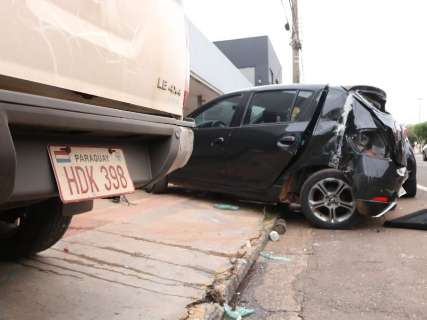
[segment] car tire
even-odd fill
[[[425,152],[423,152],[423,160],[426,161],[427,161],[427,153]]]
[[[416,196],[417,192],[417,181],[416,177],[410,177],[403,185],[404,190],[405,188],[406,194],[403,196],[406,198],[412,198]]]
[[[300,195],[302,210],[306,218],[316,227],[328,229],[346,229],[354,227],[361,218],[356,208],[356,202],[350,185],[342,172],[334,169],[324,169],[313,174],[306,180],[301,189]]]
[[[158,194],[162,194],[167,193],[168,187],[168,181],[167,177],[165,177],[160,180],[153,184],[152,184],[145,188],[145,191],[149,193]]]
[[[13,260],[25,257],[29,257],[37,253],[45,250],[49,248],[59,241],[65,233],[70,224],[72,217],[68,216],[63,216],[62,211],[62,205],[59,199],[54,199],[31,206],[26,208],[22,208],[22,213],[16,221],[15,229],[11,234],[5,238],[0,238],[0,260]]]

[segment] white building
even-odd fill
[[[191,71],[190,84],[190,94],[184,109],[184,116],[193,110],[202,104],[222,94],[246,88],[253,86],[235,65],[211,42],[189,21],[187,20],[189,32],[190,54],[190,67]]]

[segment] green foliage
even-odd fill
[[[424,145],[427,141],[427,122],[422,122],[424,123],[420,123],[408,127],[408,138],[409,138],[411,142],[416,142],[415,141],[421,145]]]

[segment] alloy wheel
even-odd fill
[[[313,185],[309,192],[309,206],[314,215],[320,220],[331,223],[340,223],[350,218],[354,214],[356,207],[351,187],[343,180],[336,178],[325,178]]]

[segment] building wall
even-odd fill
[[[272,83],[282,83],[282,67],[275,51],[270,40],[268,40],[268,62],[269,68],[273,73],[273,79]]]
[[[246,88],[251,87],[251,83],[246,78],[224,54],[210,41],[187,19],[189,37],[190,55],[190,68],[191,72],[190,87],[190,95],[189,100],[185,107],[187,114],[199,105],[201,101],[207,102],[215,96],[234,91],[240,90]]]
[[[261,36],[259,37],[254,37],[221,41],[214,42],[215,44],[228,58],[238,69],[242,69],[243,75],[248,76],[249,69],[254,67],[255,73],[255,81],[252,85],[265,85],[275,83],[281,83],[282,77],[282,69],[279,61],[271,43],[267,36]],[[269,74],[271,69],[273,77]]]

